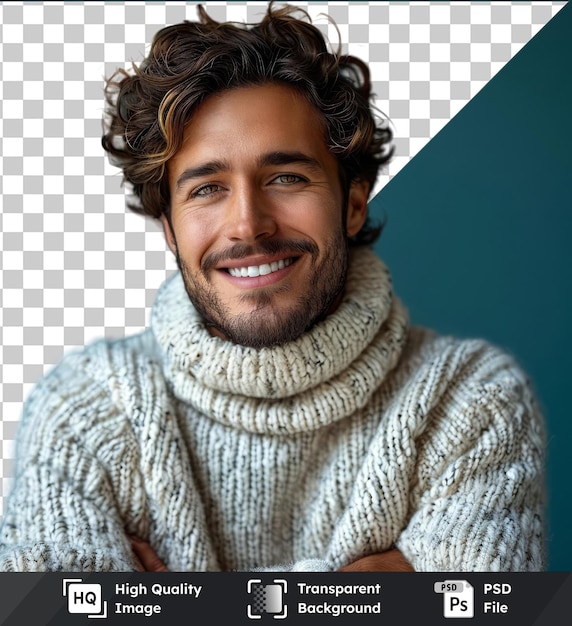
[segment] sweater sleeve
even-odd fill
[[[125,452],[116,448],[121,424],[108,394],[86,374],[83,367],[88,357],[69,356],[36,385],[26,402],[17,437],[15,476],[0,529],[0,571],[133,571],[135,565],[110,476],[102,459]]]
[[[410,518],[396,545],[418,571],[538,571],[544,568],[543,516],[544,504],[544,426],[525,374],[512,364],[485,382],[464,382],[448,392],[446,403],[437,413],[418,443],[417,469],[410,496]]]

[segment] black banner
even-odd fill
[[[271,624],[329,624],[354,626],[376,624],[450,624],[456,620],[468,619],[471,625],[558,626],[572,624],[572,574],[555,572],[524,574],[464,573],[333,573],[275,573],[91,573],[0,573],[0,626],[88,625],[92,626],[141,624],[160,625],[219,623],[236,625]]]

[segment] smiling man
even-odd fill
[[[237,344],[260,348],[293,341],[333,310],[338,303],[345,283],[347,264],[347,237],[358,234],[366,217],[368,185],[357,182],[350,186],[349,199],[342,191],[337,160],[326,147],[321,116],[298,91],[279,82],[240,88],[214,95],[199,107],[186,127],[182,146],[168,165],[171,202],[169,216],[161,216],[169,246],[176,255],[189,297],[212,332]]]
[[[160,221],[180,270],[159,289],[148,330],[134,337],[99,341],[67,357],[35,387],[26,404],[18,438],[16,474],[0,534],[0,570],[264,570],[317,571],[402,570],[439,571],[538,570],[544,567],[543,522],[544,431],[528,381],[511,357],[482,341],[462,341],[408,325],[406,310],[393,293],[388,270],[370,248],[380,231],[369,222],[366,203],[380,166],[391,156],[391,132],[373,115],[368,68],[357,59],[329,52],[320,31],[293,9],[270,9],[259,25],[217,24],[199,7],[199,21],[168,26],[157,34],[147,57],[131,72],[120,71],[108,84],[107,128],[102,142],[134,191],[131,208]]]

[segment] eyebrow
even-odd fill
[[[277,166],[293,164],[300,164],[317,171],[324,171],[321,163],[316,159],[298,151],[276,151],[262,155],[257,161],[258,167]],[[230,164],[223,160],[214,160],[189,168],[185,169],[177,179],[175,188],[179,189],[190,180],[231,170]]]
[[[322,171],[323,169],[319,161],[316,159],[298,151],[290,151],[286,152],[280,151],[276,151],[261,156],[258,161],[259,167],[270,166],[285,165],[298,163],[306,166],[310,168]]]
[[[185,169],[177,179],[176,184],[177,189],[181,188],[188,181],[193,179],[211,175],[223,171],[228,171],[229,167],[229,164],[223,161],[218,160],[214,160],[194,167]]]

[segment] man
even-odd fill
[[[134,192],[133,209],[160,220],[181,271],[160,288],[147,332],[123,340],[101,341],[67,357],[37,385],[27,402],[18,439],[16,474],[1,532],[0,569],[9,570],[336,570],[540,570],[544,565],[542,508],[543,426],[525,376],[510,357],[481,341],[460,341],[408,326],[406,311],[392,292],[388,270],[369,248],[378,233],[367,220],[367,200],[378,169],[390,156],[390,132],[371,115],[369,71],[359,60],[329,53],[320,32],[290,9],[270,9],[262,22],[253,28],[215,22],[199,8],[200,23],[182,23],[159,31],[145,61],[130,74],[122,72],[108,84],[109,120],[102,144],[121,167]]]

